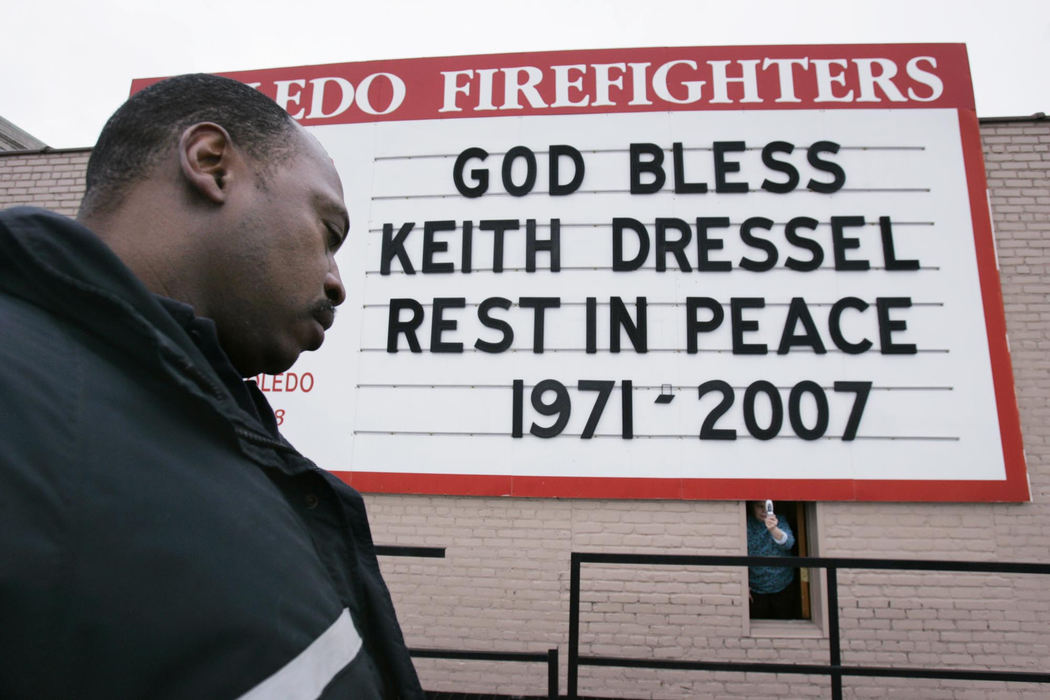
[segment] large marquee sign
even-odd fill
[[[340,170],[353,226],[338,261],[349,296],[321,352],[305,355],[285,375],[258,377],[292,443],[363,491],[556,497],[930,501],[1028,500],[1028,489],[978,131],[964,46],[936,44],[631,49],[417,59],[228,73],[271,96],[323,142]]]

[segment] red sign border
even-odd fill
[[[297,120],[304,126],[374,122],[485,117],[675,111],[792,110],[975,108],[965,45],[955,43],[778,45],[702,47],[658,47],[576,50],[380,60],[217,73],[252,85],[277,100],[277,82],[295,82],[296,96],[289,111],[305,110],[307,82],[318,79],[342,79],[358,87],[366,77],[391,73],[405,84],[408,97],[403,105],[389,113],[367,113],[352,107],[334,116],[302,117]],[[620,70],[615,79],[623,81],[615,91],[620,101],[599,104],[554,106],[554,66],[581,65],[589,68],[599,65],[645,63],[651,66],[674,64],[677,78],[684,62],[693,62],[696,75],[689,75],[690,80],[707,78],[706,91],[713,90],[705,63],[766,60],[836,61],[886,58],[898,66],[898,80],[908,60],[927,56],[937,61],[936,74],[943,84],[940,96],[928,101],[919,98],[890,102],[883,92],[876,102],[848,101],[818,101],[814,94],[815,79],[810,75],[796,85],[798,102],[777,102],[770,97],[780,94],[777,71],[763,67],[756,77],[764,100],[758,103],[742,102],[742,87],[734,82],[727,90],[734,96],[727,102],[716,102],[706,96],[694,103],[684,102],[681,94],[666,100],[644,88],[650,102],[634,104],[627,100],[628,82],[635,80],[629,70]],[[461,111],[443,111],[443,71],[492,71],[497,88],[504,79],[503,72],[527,67],[537,68],[544,75],[536,90],[548,104],[539,107],[527,102],[514,107],[488,107],[485,112],[464,105]],[[848,66],[833,79],[832,94],[856,91],[860,85]],[[571,77],[581,85],[572,89],[587,94],[598,80],[589,70]],[[131,89],[132,94],[164,78],[134,79]],[[389,100],[390,92],[379,79],[373,87],[386,96],[376,101]],[[681,92],[680,84],[668,92]],[[647,80],[656,78],[646,73]]]

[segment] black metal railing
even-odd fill
[[[968,669],[854,666],[842,666],[841,658],[837,573],[839,569],[861,569],[958,572],[975,573],[1050,574],[1050,565],[1029,563],[838,558],[622,554],[572,552],[571,557],[567,697],[571,700],[577,699],[579,666],[594,666],[736,672],[780,673],[829,676],[833,700],[841,700],[843,676],[885,677],[1040,683],[1050,683],[1050,673]],[[829,664],[822,664],[675,660],[590,656],[579,654],[581,566],[585,564],[619,564],[649,566],[781,566],[827,569],[827,587]]]
[[[374,550],[378,556],[422,557],[425,558],[444,558],[446,551],[444,547],[409,546],[387,545],[375,545]]]
[[[544,652],[492,651],[482,651],[457,649],[408,648],[410,655],[415,658],[434,658],[443,659],[535,663],[547,663],[548,699],[557,700],[559,692],[558,680],[559,653],[557,648],[552,648]],[[445,548],[439,547],[375,545],[376,555],[383,556],[445,558]]]
[[[547,695],[550,700],[557,700],[559,696],[558,677],[559,653],[557,648],[548,649],[545,653],[539,652],[505,652],[410,648],[409,652],[415,658],[431,658],[488,661],[547,663]]]

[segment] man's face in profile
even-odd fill
[[[212,288],[220,290],[210,309],[223,347],[242,376],[282,372],[292,365],[302,351],[318,349],[334,319],[335,307],[346,298],[334,255],[348,233],[348,216],[343,199],[342,183],[328,155],[315,139],[297,127],[291,136],[292,155],[255,167],[254,181],[238,189],[231,199],[235,216],[228,231],[215,233],[225,238],[217,243],[221,258],[212,267]]]

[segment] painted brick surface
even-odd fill
[[[642,502],[368,495],[374,537],[379,543],[446,547],[446,559],[383,558],[381,562],[410,646],[483,650],[542,651],[557,647],[561,655],[560,687],[565,690],[568,623],[569,556],[572,551],[745,554],[743,505],[735,502]],[[1050,344],[1050,121],[984,123],[981,127],[1017,393],[1033,498],[1028,504],[816,504],[817,550],[820,555],[1050,562]],[[844,664],[1046,671],[1050,666],[1050,580],[1014,575],[859,571],[840,572],[840,607]],[[748,626],[745,571],[731,568],[587,566],[582,577],[581,653],[655,658],[827,663],[826,630],[813,623]],[[581,694],[623,698],[689,698],[706,697],[829,698],[828,680],[817,676],[691,672],[584,667],[579,674]],[[36,203],[71,215],[77,208],[87,151],[0,156],[0,207]],[[433,660],[417,662],[425,686],[430,690],[543,695],[547,686],[544,664]],[[1046,698],[1050,687],[1028,684],[846,678],[846,698]]]
[[[84,191],[84,173],[90,152],[89,148],[36,153],[16,152],[10,153],[0,152],[0,209],[21,205],[38,206],[71,216],[75,215]]]

